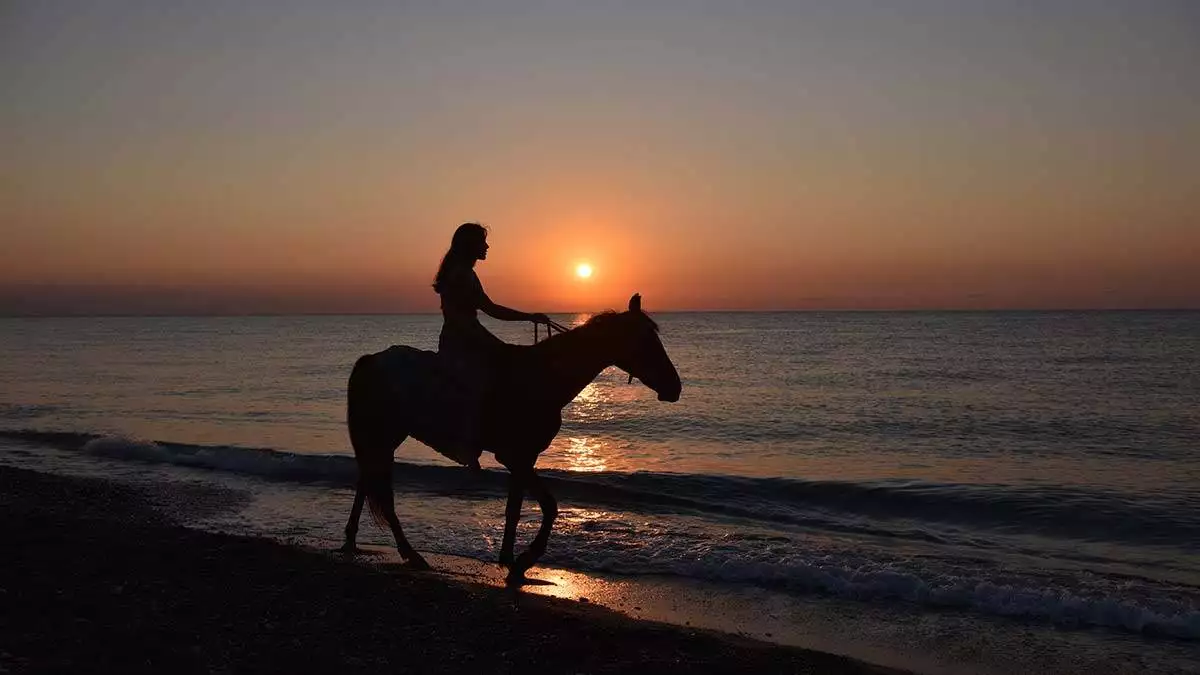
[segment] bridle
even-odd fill
[[[568,329],[560,324],[551,320],[546,323],[546,334],[545,338],[539,338],[539,322],[533,322],[534,328],[534,344],[538,343],[540,339],[545,339],[551,337],[555,332],[564,333],[568,331]]]

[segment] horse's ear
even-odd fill
[[[636,312],[641,312],[641,298],[640,294],[636,293],[631,297],[629,304],[629,311]]]

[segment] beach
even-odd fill
[[[632,619],[587,603],[567,601],[352,560],[256,538],[208,533],[176,525],[137,488],[99,479],[57,476],[0,466],[0,530],[7,552],[2,559],[0,668],[7,672],[475,672],[620,673],[644,668],[649,672],[897,673],[838,656]],[[194,486],[183,496],[194,509],[214,500]]]

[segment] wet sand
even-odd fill
[[[292,547],[265,540],[201,532],[175,525],[134,488],[94,479],[69,478],[0,467],[0,538],[5,548],[0,570],[0,672],[451,672],[621,673],[628,672],[895,673],[843,657],[633,619],[588,603],[495,587],[452,575],[407,572],[387,565]],[[189,494],[189,503],[203,507],[204,494]]]

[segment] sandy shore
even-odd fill
[[[635,620],[595,606],[456,581],[435,575],[396,571],[256,539],[210,534],[174,525],[133,488],[97,480],[60,477],[0,467],[0,540],[5,544],[0,569],[0,671],[15,672],[532,672],[551,673],[698,672],[893,673],[841,657]]]

